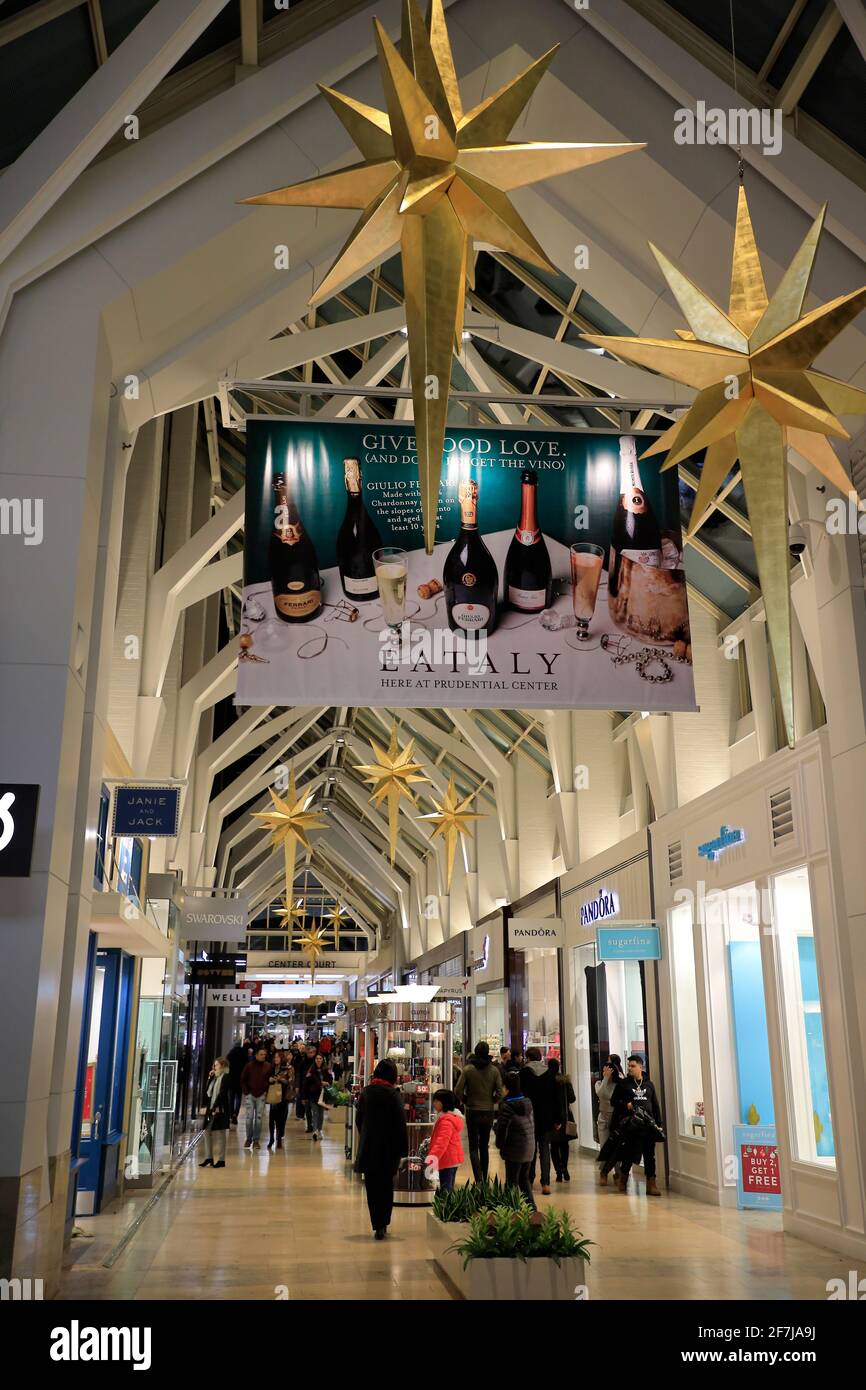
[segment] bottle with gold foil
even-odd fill
[[[461,528],[446,559],[443,570],[447,618],[452,630],[474,631],[484,629],[489,635],[495,629],[498,618],[498,573],[495,562],[479,534],[477,516],[478,482],[473,479],[460,482],[458,491],[461,513]]]
[[[289,495],[285,475],[278,474],[274,476],[275,522],[270,545],[270,561],[274,606],[278,618],[289,623],[308,622],[320,614],[322,605],[322,588],[315,548],[302,523],[296,503]]]
[[[347,498],[345,515],[337,536],[336,551],[342,587],[346,597],[354,603],[377,599],[379,592],[372,552],[382,547],[381,536],[364,503],[362,493],[360,462],[356,457],[347,457],[344,461],[344,475]]]

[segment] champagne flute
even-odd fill
[[[381,603],[386,624],[395,631],[399,631],[406,614],[406,594],[408,570],[408,553],[403,549],[392,547],[384,547],[373,551],[373,559]]]
[[[594,614],[602,569],[604,550],[597,545],[585,542],[571,544],[570,551],[573,608],[577,626],[576,637],[581,641],[589,641],[589,624]]]

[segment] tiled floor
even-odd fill
[[[323,1145],[313,1144],[300,1122],[290,1118],[283,1152],[243,1151],[242,1138],[231,1132],[226,1170],[200,1169],[198,1145],[110,1270],[102,1262],[144,1206],[146,1195],[128,1198],[115,1212],[78,1222],[91,1236],[74,1240],[59,1296],[63,1299],[262,1299],[287,1298],[448,1299],[453,1295],[436,1274],[426,1243],[424,1209],[396,1208],[389,1239],[372,1241],[362,1186],[344,1159],[341,1125],[332,1120]],[[640,1193],[623,1197],[613,1188],[597,1189],[592,1161],[574,1158],[570,1185],[554,1185],[550,1199],[537,1194],[538,1203],[566,1207],[579,1228],[595,1243],[588,1281],[590,1298],[722,1299],[826,1299],[826,1280],[847,1274],[850,1261],[782,1233],[780,1215],[717,1209],[671,1193],[649,1201]]]

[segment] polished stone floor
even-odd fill
[[[73,1241],[59,1297],[63,1299],[191,1299],[358,1298],[372,1300],[448,1300],[454,1293],[437,1275],[426,1247],[424,1209],[396,1209],[389,1239],[375,1243],[370,1232],[362,1186],[345,1161],[342,1126],[329,1116],[324,1144],[313,1144],[301,1123],[290,1117],[284,1151],[249,1153],[235,1131],[230,1135],[226,1170],[200,1169],[201,1148],[196,1147],[110,1270],[103,1263],[146,1203],[147,1195],[131,1196],[108,1213],[78,1223],[87,1234]],[[825,1299],[827,1279],[847,1276],[849,1260],[782,1233],[780,1215],[722,1210],[668,1192],[659,1200],[647,1200],[642,1193],[626,1196],[594,1186],[595,1168],[590,1159],[573,1159],[569,1185],[554,1185],[548,1199],[536,1189],[539,1205],[553,1204],[567,1208],[579,1229],[595,1243],[588,1279],[590,1299],[727,1300]],[[499,1171],[499,1162],[491,1148],[491,1172]]]

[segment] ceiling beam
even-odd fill
[[[87,0],[39,0],[39,3],[33,4],[15,16],[0,23],[0,47],[6,45],[81,6]]]
[[[777,104],[782,110],[783,116],[791,116],[816,71],[842,27],[843,17],[833,0],[828,0],[826,7],[806,40],[777,96]]]
[[[862,56],[866,62],[866,11],[861,0],[835,0],[836,6],[849,30]]]

